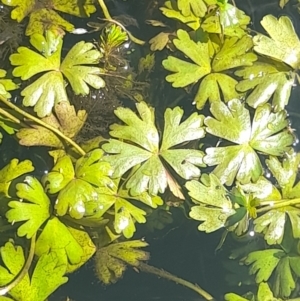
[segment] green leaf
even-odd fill
[[[135,167],[134,171],[130,176],[126,186],[130,190],[130,194],[134,196],[139,195],[146,191],[151,195],[155,195],[159,192],[163,193],[168,185],[171,189],[176,186],[176,181],[170,174],[168,170],[170,167],[179,175],[185,179],[190,179],[195,177],[199,177],[200,173],[198,166],[203,166],[202,159],[202,152],[197,150],[181,149],[174,147],[186,142],[204,137],[203,122],[203,116],[194,113],[182,123],[183,110],[178,107],[171,109],[167,109],[165,113],[165,125],[160,150],[159,147],[160,137],[154,123],[154,112],[143,102],[137,104],[137,109],[139,113],[139,117],[129,109],[119,108],[115,111],[116,115],[126,124],[124,125],[114,124],[111,128],[110,135],[121,140],[111,139],[101,147],[110,155],[103,158],[105,161],[109,162],[114,169],[113,177],[117,178],[122,176],[125,172]],[[177,196],[182,197],[179,191]]]
[[[65,266],[59,265],[55,253],[50,254],[44,254],[38,261],[31,277],[27,274],[17,286],[12,289],[9,293],[15,300],[39,301],[43,301],[61,285],[67,282],[67,278],[63,277],[65,270]],[[15,247],[11,242],[7,242],[0,250],[2,259],[5,266],[0,266],[1,277],[0,278],[0,285],[3,285],[9,282],[16,277],[22,268],[25,262],[24,254],[22,248],[19,246]],[[1,300],[11,300],[2,298]]]
[[[195,97],[194,102],[196,103],[197,109],[202,109],[206,103],[208,99],[210,103],[220,101],[222,98],[226,102],[233,99],[238,98],[240,95],[235,88],[238,82],[234,79],[226,74],[218,73],[211,73],[204,78],[201,82],[199,88]]]
[[[24,181],[24,183],[18,183],[16,186],[17,192],[17,196],[21,199],[18,201],[10,201],[7,205],[11,208],[6,214],[8,221],[12,223],[17,222],[25,221],[18,229],[17,233],[21,237],[26,235],[27,238],[31,238],[33,234],[37,232],[40,226],[49,218],[50,214],[50,201],[47,195],[46,195],[42,186],[38,180],[30,176],[27,176]]]
[[[178,39],[173,40],[174,46],[193,62],[191,62],[177,58],[170,55],[163,63],[164,68],[174,73],[167,76],[166,80],[172,83],[172,87],[184,87],[188,85],[193,84],[202,79],[197,93],[194,100],[198,109],[202,109],[209,98],[209,102],[221,101],[222,97],[226,102],[234,98],[239,98],[239,93],[234,89],[238,81],[226,74],[220,73],[226,70],[242,66],[250,66],[256,59],[256,55],[252,53],[247,53],[252,45],[252,39],[248,36],[244,36],[240,39],[235,37],[227,38],[221,48],[211,60],[210,43],[194,42],[186,31],[178,30],[177,35]]]
[[[295,194],[293,190],[294,185],[298,174],[300,161],[300,153],[295,153],[297,152],[293,151],[285,154],[285,158],[281,161],[278,160],[278,158],[272,156],[268,159],[266,161],[267,166],[272,173],[281,188],[282,193],[282,197],[285,198],[300,197],[300,194]]]
[[[30,160],[25,160],[19,163],[19,159],[12,159],[9,164],[4,167],[0,170],[0,192],[8,196],[8,191],[12,180],[13,180],[24,174],[31,172],[34,170],[34,166],[33,168],[32,163]]]
[[[249,301],[249,300],[242,297],[234,293],[227,293],[226,295],[225,293],[225,297],[224,295],[226,301]]]
[[[298,37],[294,29],[292,22],[289,17],[283,16],[278,19],[271,15],[267,15],[262,19],[261,23],[263,27],[267,32],[270,36],[270,38],[264,35],[260,34],[256,35],[253,39],[255,45],[254,50],[260,54],[267,56],[274,59],[285,63],[290,66],[294,69],[299,69],[300,57],[300,42]]]
[[[104,88],[105,84],[104,80],[97,75],[101,74],[101,70],[97,67],[85,66],[91,64],[97,64],[101,58],[101,54],[95,47],[92,43],[85,43],[83,40],[72,47],[63,61],[60,70],[65,76],[68,80],[75,94],[80,94],[87,95],[89,92],[89,88],[87,84],[96,89]]]
[[[257,60],[257,56],[251,52],[246,52],[252,48],[253,44],[252,40],[250,36],[244,35],[240,40],[236,37],[226,38],[220,50],[216,55],[213,60],[212,65],[212,69],[216,72],[218,72],[238,67],[243,66],[252,66],[253,62]]]
[[[39,237],[38,238],[36,244],[36,255],[40,257],[44,254],[55,254],[57,258],[58,265],[65,266],[66,273],[70,273],[84,264],[94,253],[96,249],[88,234],[84,231],[81,231],[67,226],[61,222],[55,217],[48,221]],[[59,237],[59,240],[56,238]]]
[[[262,166],[256,151],[277,156],[282,155],[289,150],[293,142],[293,138],[291,134],[286,131],[280,131],[287,126],[288,122],[285,111],[274,113],[271,112],[271,106],[266,104],[256,109],[254,117],[251,125],[250,116],[249,112],[239,100],[233,100],[228,102],[228,106],[221,102],[213,102],[210,109],[214,117],[206,117],[204,122],[207,126],[207,132],[236,144],[223,147],[212,147],[206,149],[206,155],[203,162],[210,166],[214,165],[218,165],[213,172],[222,182],[230,186],[233,182],[235,178],[243,184],[249,183],[251,181],[256,182],[262,174]]]
[[[129,241],[117,243],[113,243],[106,247],[100,248],[96,253],[95,259],[96,263],[96,273],[99,279],[105,284],[114,283],[122,276],[126,269],[126,265],[137,267],[140,261],[144,261],[149,259],[149,254],[145,251],[139,249],[147,246],[148,244],[146,242],[139,240],[132,240],[134,241]]]
[[[97,191],[97,187],[105,185],[110,186],[114,184],[109,177],[112,173],[110,166],[107,162],[104,162],[102,157],[103,151],[99,149],[96,149],[77,160],[75,170],[69,156],[65,156],[59,159],[53,170],[43,177],[42,181],[44,184],[47,191],[52,194],[59,192],[55,205],[58,215],[62,216],[68,213],[72,218],[79,219],[86,215],[90,215],[97,211],[98,206],[101,206],[101,200],[98,192]]]
[[[289,72],[285,71],[281,71],[276,68],[276,66],[261,62],[255,62],[254,65],[237,71],[234,73],[238,76],[242,76],[244,80],[240,81],[235,88],[239,91],[244,92],[251,90],[252,91],[247,98],[246,101],[251,107],[256,108],[261,105],[266,103],[272,98],[272,106],[275,112],[283,110],[288,103],[294,81],[294,79]]]
[[[55,194],[61,190],[74,178],[75,174],[74,168],[70,156],[66,155],[58,159],[55,165],[49,173],[45,175],[42,179],[42,182],[45,187],[45,190],[51,194]]]
[[[8,72],[4,71],[6,70],[0,69],[0,95],[1,95],[6,98],[11,98],[11,94],[8,91],[16,90],[18,87],[18,85],[14,83],[11,79],[5,79],[6,73]]]
[[[251,265],[249,272],[252,276],[252,274],[256,274],[256,275],[255,279],[257,283],[260,283],[264,281],[268,281],[280,260],[279,255],[284,255],[285,253],[279,249],[266,249],[268,250],[256,251],[252,252],[246,257],[245,261],[244,261],[246,265]]]
[[[288,0],[280,0],[279,2],[279,6],[283,9],[285,5],[290,1]]]
[[[189,16],[193,13],[195,16],[199,17],[203,17],[205,14],[207,10],[207,7],[204,1],[202,0],[178,0],[178,1],[177,5],[183,16]]]
[[[160,9],[162,12],[166,17],[178,20],[190,27],[191,29],[196,30],[200,27],[200,21],[199,17],[194,14],[192,10],[190,12],[186,17],[180,9],[173,4],[175,3],[172,1],[167,1],[164,3],[166,7],[161,7]],[[191,0],[189,1],[193,1],[193,6],[197,6],[197,13],[201,13],[202,15],[204,7],[198,2],[200,1]],[[185,10],[183,11],[186,12],[186,5],[185,5],[181,7]],[[198,11],[198,10],[200,6],[201,11],[202,12]],[[204,0],[200,0],[201,3]]]
[[[193,63],[187,62],[172,56],[169,56],[163,63],[164,68],[175,73],[166,77],[167,81],[172,83],[172,87],[184,87],[188,85],[196,82],[203,77],[211,72],[210,60],[208,48],[208,43],[193,42],[186,31],[182,30],[178,30],[177,35],[178,39],[174,39],[173,42],[177,49],[185,54],[189,58],[193,61]]]
[[[226,0],[226,5],[222,8],[221,6],[220,12],[220,16],[219,16],[222,29],[223,33],[228,36],[235,36],[240,38],[244,35],[247,28],[247,26],[250,22],[250,17],[246,15],[243,11],[239,9],[234,5],[229,4]]]
[[[115,206],[115,215],[114,226],[115,230],[118,234],[123,233],[123,235],[127,238],[131,238],[136,230],[134,223],[135,219],[138,223],[145,223],[146,221],[146,217],[145,219],[146,212],[143,210],[133,205],[124,199],[120,198],[118,198],[115,203],[114,208]]]
[[[257,301],[281,301],[281,299],[274,298],[272,291],[271,291],[269,286],[268,283],[264,282],[263,282],[259,284],[259,286],[257,296]]]
[[[98,205],[95,210],[95,214],[91,215],[90,219],[98,218],[102,216],[108,209],[114,205],[114,209],[115,213],[114,218],[114,227],[115,231],[119,234],[123,233],[126,238],[132,237],[136,230],[135,222],[142,223],[146,223],[146,217],[145,219],[146,212],[130,203],[131,200],[141,201],[155,208],[158,204],[162,204],[162,200],[158,196],[157,198],[153,197],[151,200],[151,196],[145,192],[141,195],[133,196],[125,189],[119,186],[120,179],[116,179],[114,185],[110,185],[110,188],[106,187],[102,187],[96,190],[98,191],[100,201]],[[154,203],[155,200],[158,203]]]
[[[56,11],[60,11],[63,12],[80,17],[86,17],[93,13],[96,9],[94,5],[91,1],[87,0],[81,1],[79,4],[77,0],[71,0],[66,2],[59,0],[52,0],[50,7],[47,3],[41,2],[38,0],[12,0],[14,1],[6,0],[2,0],[2,3],[7,5],[17,7],[12,10],[11,14],[11,18],[20,22],[28,15],[30,16],[29,23],[26,29],[26,35],[29,36],[35,33],[41,34],[45,31],[50,29],[57,32],[60,32],[64,29],[68,31],[72,31],[75,27],[73,25],[62,18]]]
[[[294,276],[293,276],[290,264],[290,259],[289,257],[285,257],[281,259],[276,268],[273,289],[275,295],[280,297],[287,298],[289,297],[296,286]],[[298,256],[298,260],[300,259]]]
[[[194,203],[199,204],[198,206],[193,206],[189,214],[192,218],[204,222],[197,228],[201,231],[204,231],[208,233],[215,231],[225,226],[225,223],[228,217],[235,213],[235,211],[232,207],[232,203],[227,197],[227,191],[222,184],[218,178],[212,174],[209,175],[205,174],[201,176],[201,182],[195,181],[196,180],[188,181],[185,185]]]
[[[97,67],[87,66],[91,64],[97,64],[101,56],[100,52],[94,49],[94,45],[91,43],[79,42],[72,47],[61,64],[61,60],[62,38],[46,32],[46,38],[40,34],[36,34],[31,40],[32,45],[42,54],[38,53],[25,47],[19,47],[18,52],[10,56],[11,65],[16,66],[13,71],[13,75],[25,80],[39,73],[46,72],[34,82],[21,91],[21,95],[24,96],[23,103],[26,106],[34,106],[35,111],[40,118],[50,114],[54,105],[63,101],[68,102],[66,87],[64,80],[63,75],[67,78],[73,89],[76,94],[82,94],[86,95],[89,91],[87,84],[98,89],[104,86],[104,81],[99,76],[101,70]]]

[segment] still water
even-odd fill
[[[151,246],[147,249],[151,254],[150,264],[168,271],[199,285],[213,295],[217,300],[221,300],[224,293],[232,291],[232,287],[227,285],[225,278],[226,271],[222,267],[223,260],[227,258],[226,244],[217,254],[215,249],[223,232],[207,235],[199,232],[195,221],[178,219],[182,221],[174,224],[159,232],[147,235],[145,239]],[[195,293],[185,288],[165,280],[159,279],[152,275],[142,274],[130,269],[126,272],[124,277],[116,284],[105,287],[96,279],[93,269],[93,260],[69,278],[69,282],[61,288],[51,297],[50,301],[66,300],[66,295],[76,301],[152,301],[199,301],[203,300]],[[279,8],[278,1],[262,0],[235,0],[236,5],[252,17],[252,31],[265,32],[259,22],[266,14],[272,14],[278,17],[286,15],[292,19],[296,32],[300,34],[299,14],[295,6],[298,1],[291,1],[283,10]],[[299,87],[295,85],[287,110],[290,114],[291,127],[295,130],[295,136],[300,130],[300,122]],[[244,293],[249,289],[242,286],[237,292]],[[298,148],[299,144],[294,146]]]

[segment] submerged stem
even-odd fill
[[[158,268],[154,267],[142,262],[140,262],[138,267],[141,271],[157,275],[158,276],[175,282],[189,288],[193,290],[199,294],[207,300],[212,301],[216,300],[210,295],[210,294],[197,285],[176,276],[168,272]]]

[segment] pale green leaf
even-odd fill
[[[70,83],[75,94],[81,94],[85,95],[89,93],[89,89],[88,84],[96,89],[104,88],[105,84],[104,80],[98,75],[102,73],[101,72],[100,68],[96,67],[87,66],[85,65],[96,64],[100,62],[101,54],[95,47],[92,43],[85,43],[83,40],[72,47],[63,61],[60,68],[61,71],[66,77]]]
[[[66,93],[64,81],[61,73],[56,71],[50,71],[39,78],[34,82],[21,91],[21,95],[24,96],[23,102],[24,106],[34,106],[34,110],[39,117],[44,117],[48,115],[52,112],[52,108],[61,101],[68,102],[68,98]]]
[[[244,78],[244,79],[237,84],[236,89],[241,92],[252,91],[247,98],[246,101],[251,107],[256,108],[261,105],[266,103],[272,98],[272,106],[275,112],[283,110],[288,103],[290,97],[291,91],[294,81],[293,76],[291,76],[289,72],[284,71],[280,71],[274,66],[267,63],[260,62],[256,62],[253,66],[247,67],[243,69],[236,71],[235,74]]]
[[[188,190],[191,197],[194,203],[199,204],[198,206],[193,206],[189,214],[192,218],[204,222],[197,228],[201,231],[204,231],[208,233],[215,231],[225,226],[227,218],[235,213],[235,211],[232,207],[232,203],[226,196],[227,191],[222,184],[218,178],[212,174],[209,175],[205,174],[201,176],[201,182],[195,180],[187,182],[185,186]]]
[[[235,178],[243,184],[245,184],[251,181],[256,182],[262,173],[262,166],[256,151],[259,151],[265,154],[269,154],[279,156],[290,150],[293,142],[293,136],[287,131],[282,131],[283,128],[287,126],[286,112],[282,111],[277,113],[271,113],[271,107],[267,104],[256,109],[252,124],[251,124],[249,111],[237,100],[228,101],[228,106],[221,102],[214,102],[211,106],[211,111],[214,117],[206,117],[204,122],[207,126],[207,132],[237,144],[223,147],[211,147],[206,149],[206,155],[204,158],[204,163],[210,166],[214,165],[218,165],[213,172],[220,178],[221,182],[231,186]]]
[[[120,109],[116,110],[116,114],[126,125],[120,125],[116,124],[111,127],[111,135],[121,140],[112,139],[101,147],[110,155],[104,157],[104,160],[110,163],[114,170],[113,177],[120,177],[127,171],[135,167],[134,171],[130,176],[126,185],[132,195],[137,196],[148,190],[149,194],[155,195],[159,192],[163,193],[168,185],[171,188],[176,186],[176,180],[173,179],[168,169],[170,167],[183,178],[188,179],[200,176],[200,171],[198,166],[203,166],[202,158],[203,153],[198,150],[181,149],[173,147],[192,140],[204,137],[203,122],[203,116],[194,113],[182,123],[183,110],[177,107],[173,109],[167,109],[165,113],[165,122],[164,131],[162,137],[161,149],[159,150],[160,137],[154,123],[154,111],[143,102],[136,105],[140,116],[135,115],[130,109]],[[170,165],[166,166],[161,157]],[[176,196],[182,197],[179,191]]]
[[[267,165],[273,176],[274,176],[281,188],[283,198],[290,198],[295,182],[298,173],[300,161],[300,153],[297,153],[293,151],[285,154],[285,158],[281,161],[278,160],[278,158],[271,156],[266,162]],[[299,197],[300,195],[294,195],[291,197]]]
[[[235,88],[238,82],[233,78],[225,74],[219,73],[211,73],[206,76],[201,82],[199,88],[195,97],[194,101],[198,110],[200,110],[206,105],[207,99],[211,103],[224,100],[226,102],[233,99],[238,98],[240,95]]]
[[[278,19],[271,15],[267,15],[262,19],[261,23],[263,27],[267,32],[270,36],[270,38],[264,35],[260,34],[256,35],[253,40],[255,45],[254,50],[259,53],[274,59],[285,63],[295,69],[298,69],[300,65],[300,42],[298,37],[294,29],[292,22],[289,17],[283,16]]]

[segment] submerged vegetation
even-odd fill
[[[192,0],[150,1],[141,18],[151,33],[149,37],[136,26],[138,22],[127,15],[111,16],[110,9],[115,7],[111,1],[97,0],[73,1],[1,0],[0,29],[0,54],[1,58],[0,81],[0,234],[0,301],[43,301],[68,280],[68,275],[78,269],[94,256],[97,276],[105,284],[116,283],[128,266],[169,279],[193,289],[207,300],[213,300],[212,296],[199,287],[159,269],[145,264],[150,255],[143,249],[148,244],[134,235],[140,224],[145,224],[153,231],[172,222],[171,210],[181,207],[189,218],[199,222],[198,230],[209,233],[222,229],[224,233],[217,249],[221,249],[229,234],[241,245],[232,251],[226,266],[232,273],[237,269],[247,269],[245,281],[232,274],[229,278],[237,285],[251,284],[249,293],[241,296],[233,292],[225,295],[223,300],[236,301],[297,300],[300,296],[300,184],[298,175],[300,155],[295,148],[298,142],[290,123],[288,105],[294,86],[299,80],[300,42],[290,17],[267,15],[260,21],[264,34],[251,30],[251,17],[239,8],[239,1],[217,0]],[[258,238],[243,245],[243,237],[254,234]],[[283,7],[292,4],[282,0],[277,4]],[[17,140],[18,150],[12,149]]]

